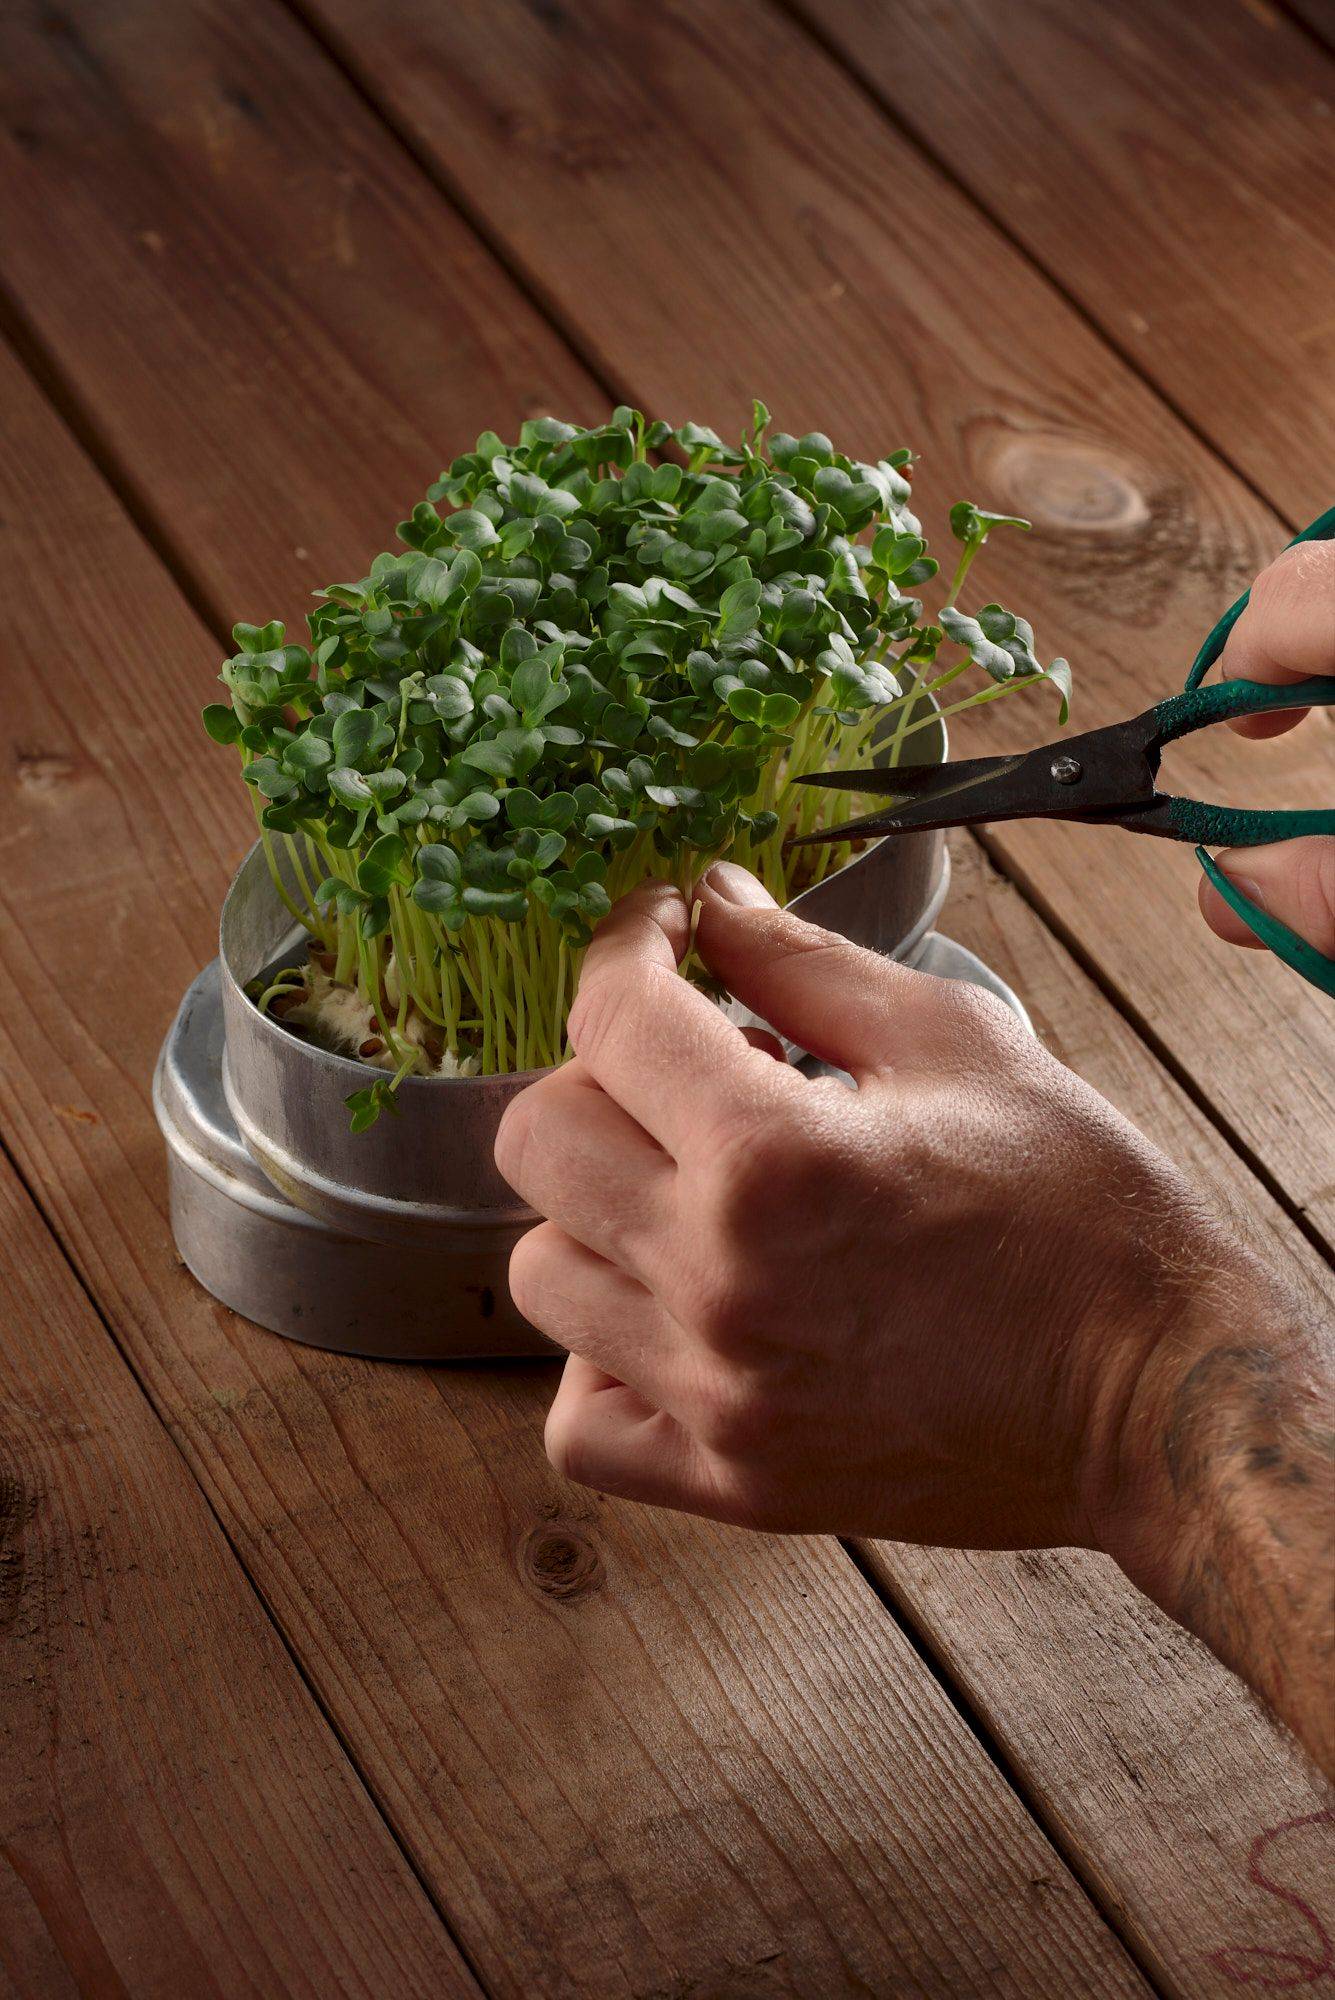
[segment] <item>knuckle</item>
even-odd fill
[[[989,1060],[1027,1046],[1030,1039],[1012,1008],[998,996],[966,981],[952,981],[940,1002],[940,1019],[949,1039],[959,1053],[970,1061]]]
[[[518,1188],[531,1138],[535,1095],[542,1085],[530,1085],[510,1100],[498,1125],[493,1146],[493,1157],[498,1171],[511,1186]]]
[[[602,1054],[618,1033],[634,1031],[647,1042],[658,1012],[662,988],[667,981],[677,981],[676,969],[654,964],[637,963],[633,968],[621,966],[585,973],[568,1017],[568,1035],[572,1047],[588,1068],[596,1071]]]
[[[572,1047],[586,1064],[593,1065],[611,1030],[622,1000],[615,981],[609,977],[596,975],[582,980],[568,1019],[568,1037]]]
[[[1335,544],[1324,540],[1295,545],[1281,552],[1254,580],[1245,617],[1254,644],[1278,662],[1295,627],[1300,629],[1313,603],[1335,602]]]
[[[712,1269],[693,1277],[686,1286],[684,1315],[691,1330],[711,1347],[722,1348],[734,1347],[744,1342],[755,1328],[760,1317],[759,1304],[752,1286],[731,1267],[731,1261],[726,1254],[711,1261]]]
[[[772,1244],[776,1229],[790,1229],[819,1211],[833,1184],[849,1172],[847,1092],[836,1084],[835,1122],[829,1116],[829,1100],[812,1092],[808,1116],[799,1120],[777,1114],[743,1125],[716,1152],[707,1172],[706,1192],[709,1208],[724,1251],[743,1255],[751,1246]]]
[[[748,1384],[729,1371],[719,1371],[697,1389],[692,1408],[692,1432],[707,1448],[729,1459],[744,1458],[754,1449],[763,1432],[763,1414]]]
[[[587,1466],[587,1453],[574,1417],[558,1398],[548,1413],[544,1431],[544,1449],[550,1464],[559,1475],[576,1483],[588,1483],[584,1476]]]
[[[511,1298],[517,1310],[530,1324],[541,1327],[543,1319],[547,1269],[549,1265],[550,1241],[547,1229],[540,1225],[522,1235],[511,1252],[508,1270],[508,1281]]]
[[[1268,610],[1274,607],[1282,609],[1305,598],[1315,588],[1335,586],[1335,544],[1325,539],[1294,545],[1282,551],[1258,574],[1251,588],[1251,603]]]
[[[740,1125],[717,1149],[707,1169],[707,1199],[715,1219],[744,1229],[752,1220],[768,1211],[776,1181],[783,1169],[787,1135],[780,1130],[777,1121],[768,1120]]]
[[[767,941],[772,959],[801,958],[804,974],[813,970],[818,980],[828,983],[832,991],[850,977],[862,979],[881,974],[885,962],[840,935],[810,923],[785,910],[766,913]]]

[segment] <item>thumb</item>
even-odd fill
[[[905,1056],[909,1045],[918,1046],[937,1009],[925,1003],[938,983],[782,910],[755,877],[737,864],[721,862],[710,868],[694,890],[701,907],[696,944],[708,967],[736,997],[806,1051],[855,1074],[873,1072]]]
[[[1229,850],[1214,857],[1220,868],[1248,899],[1311,943],[1322,955],[1335,957],[1335,837],[1312,836],[1259,848]],[[1204,877],[1199,888],[1200,907],[1209,926],[1228,942],[1259,947],[1261,942]]]

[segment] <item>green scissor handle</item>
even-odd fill
[[[1235,717],[1288,709],[1335,705],[1335,675],[1280,685],[1240,679],[1206,684],[1165,699],[1154,708],[1161,741],[1169,742],[1210,724]],[[1335,834],[1335,809],[1253,810],[1220,806],[1189,799],[1171,799],[1167,816],[1180,837],[1214,845],[1251,846],[1312,834]]]
[[[1251,598],[1248,590],[1221,617],[1201,647],[1186,679],[1185,692],[1158,705],[1165,742],[1208,722],[1274,708],[1318,706],[1335,702],[1335,677],[1280,687],[1237,681],[1200,686],[1203,676],[1220,656],[1229,634]],[[1171,814],[1185,837],[1227,845],[1248,845],[1294,837],[1306,833],[1335,833],[1335,811],[1247,812],[1175,800]],[[1325,993],[1335,998],[1335,962],[1283,923],[1248,900],[1201,846],[1196,851],[1208,879],[1243,922],[1276,956]],[[1335,508],[1330,508],[1293,539],[1289,546],[1312,540],[1335,540]],[[1241,706],[1231,705],[1242,689]]]
[[[1166,815],[1178,838],[1215,846],[1253,847],[1310,835],[1335,835],[1335,810],[1253,810],[1221,806],[1189,799],[1174,798],[1168,802]]]
[[[1335,997],[1335,961],[1323,955],[1307,940],[1246,899],[1203,847],[1197,847],[1197,856],[1212,885],[1252,932],[1282,960],[1320,990]]]
[[[1234,679],[1194,687],[1160,702],[1155,709],[1161,740],[1166,743],[1216,722],[1270,711],[1335,705],[1335,676],[1316,676],[1303,681],[1280,684]]]

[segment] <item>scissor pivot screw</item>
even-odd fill
[[[1083,768],[1078,759],[1068,755],[1063,755],[1054,759],[1050,768],[1053,779],[1059,783],[1069,785],[1079,782],[1083,776]]]

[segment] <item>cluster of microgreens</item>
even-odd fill
[[[945,714],[1043,679],[1057,684],[1065,717],[1069,669],[1036,659],[1030,626],[994,603],[968,617],[954,601],[997,516],[961,502],[949,516],[960,551],[943,603],[928,620],[916,591],[938,572],[909,503],[906,450],[869,465],[839,454],[823,434],[766,436],[769,413],[756,404],[752,429],[735,450],[698,424],[673,429],[624,407],[594,430],[544,418],[524,423],[517,446],[486,432],[398,527],[404,549],[378,555],[362,582],[329,586],[309,620],[311,646],[285,644],[282,624],[234,627],[238,652],[221,670],[231,701],[204,710],[211,736],[239,746],[277,890],[340,980],[367,1002],[397,1070],[349,1100],[356,1124],[369,1124],[403,1076],[428,1065],[406,1030],[412,1016],[443,1048],[492,1075],[559,1063],[583,946],[613,899],[649,874],[688,884],[723,854],[754,870],[781,902],[848,859],[848,847],[786,848],[787,837],[858,810],[850,796],[792,783],[812,769],[897,758],[906,740],[934,720],[920,691],[939,693],[975,665],[985,678]]]

